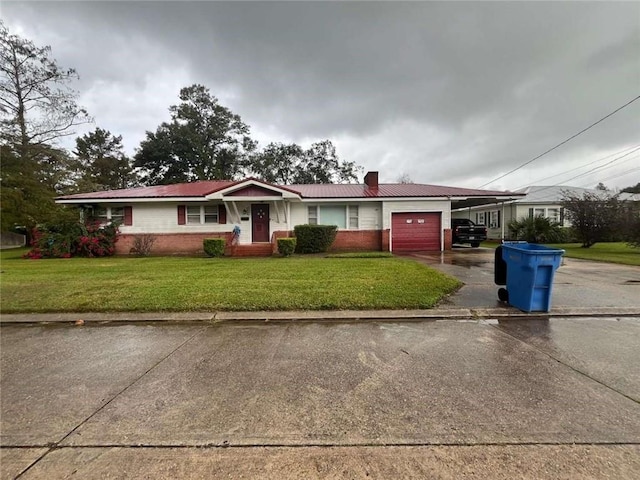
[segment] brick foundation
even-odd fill
[[[390,251],[390,231],[391,230],[388,229],[381,231],[381,250],[386,252]]]
[[[271,238],[272,250],[272,254],[274,254],[278,253],[278,250],[277,239],[281,238],[285,238],[294,237],[294,232],[292,231],[274,231],[272,234]]]
[[[379,230],[360,230],[358,231],[338,231],[335,240],[330,249],[332,251],[348,251],[352,250],[357,251],[361,250],[380,251],[382,246],[382,232]]]
[[[203,254],[203,240],[206,238],[225,238],[227,246],[225,250],[225,255],[230,255],[230,245],[232,237],[232,232],[226,233],[194,233],[172,234],[152,234],[156,239],[151,251],[151,255],[188,255]],[[140,235],[132,234],[121,234],[116,244],[116,255],[129,255],[133,246],[134,238]]]
[[[203,254],[203,239],[208,238],[225,238],[227,243],[225,255],[232,256],[236,254],[241,255],[231,244],[232,236],[231,232],[223,233],[194,233],[172,234],[153,234],[156,240],[151,251],[151,255],[198,255]],[[358,231],[338,231],[334,242],[330,249],[332,251],[389,251],[389,230],[360,230]],[[121,234],[116,245],[116,255],[126,255],[130,254],[136,234]],[[293,231],[274,231],[271,238],[271,253],[277,253],[277,239],[295,236]]]

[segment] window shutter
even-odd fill
[[[499,209],[497,212],[497,223],[496,228],[501,228],[501,212]]]
[[[226,214],[226,210],[225,205],[219,205],[218,208],[218,223],[221,224],[225,224],[227,223]]]
[[[186,207],[183,205],[178,205],[177,209],[178,219],[178,225],[185,225],[186,223]]]
[[[565,210],[562,206],[560,209],[560,218],[559,220],[560,226],[564,226],[564,218]]]
[[[133,224],[132,211],[132,207],[130,206],[125,206],[124,209],[124,225],[126,226],[130,226]]]
[[[533,208],[529,208],[529,218],[533,218],[534,216],[534,210]]]

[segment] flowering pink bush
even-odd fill
[[[77,223],[54,225],[44,225],[34,228],[32,234],[31,249],[24,258],[38,259],[43,258],[69,258],[73,256],[90,257],[98,257],[109,256],[114,254],[119,231],[117,225],[102,225],[98,222],[92,221],[85,224]]]

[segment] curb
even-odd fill
[[[344,322],[371,321],[411,321],[513,319],[547,319],[557,317],[640,317],[640,307],[616,308],[612,307],[586,308],[556,307],[550,312],[538,312],[526,313],[510,307],[501,308],[447,308],[427,310],[378,310],[356,311],[298,311],[272,312],[268,311],[252,312],[105,312],[67,313],[1,314],[0,325],[17,324],[102,323],[134,323],[155,322],[178,323],[219,323],[319,321]]]

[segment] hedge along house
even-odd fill
[[[84,216],[119,222],[121,234],[116,253],[128,254],[136,236],[146,234],[156,236],[153,253],[174,254],[193,254],[201,252],[203,239],[219,237],[227,239],[227,253],[233,255],[270,255],[276,250],[277,238],[293,236],[294,226],[304,224],[337,224],[338,232],[332,250],[378,250],[398,252],[417,251],[441,251],[451,248],[450,220],[452,207],[462,208],[474,205],[509,201],[522,196],[511,192],[489,191],[420,184],[378,184],[378,172],[368,172],[362,184],[337,184],[277,185],[250,178],[239,181],[201,181],[189,183],[87,193],[58,197],[56,203],[78,206]]]

